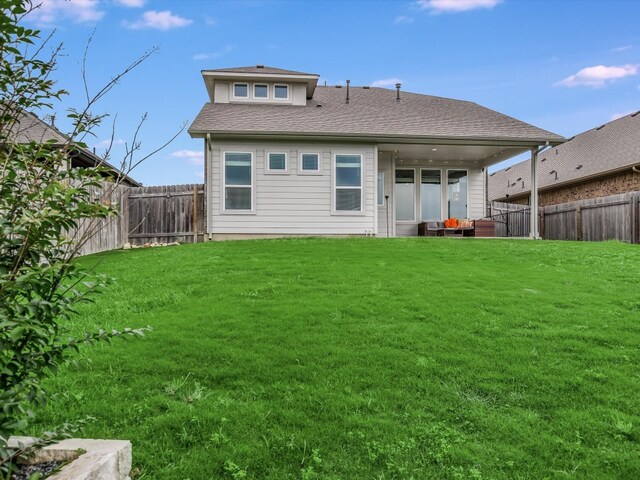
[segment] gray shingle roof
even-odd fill
[[[528,124],[472,102],[405,92],[401,92],[401,102],[396,102],[396,91],[392,89],[352,87],[350,91],[350,104],[345,104],[346,88],[321,86],[316,88],[313,99],[307,101],[307,106],[238,103],[220,104],[206,103],[188,130],[193,135],[210,132],[217,133],[234,132],[271,134],[400,137],[440,137],[466,139],[496,139],[528,141],[534,140],[560,142],[564,140],[561,136]]]
[[[18,144],[33,142],[40,143],[44,143],[53,140],[57,146],[61,146],[69,144],[69,138],[54,127],[47,124],[37,116],[30,112],[24,111],[20,113],[20,119],[13,127],[9,133],[11,140]],[[75,149],[72,158],[72,162],[73,166],[89,167],[102,166],[112,170],[116,176],[120,176],[123,180],[125,184],[132,186],[142,186],[139,182],[87,149],[81,148]]]
[[[43,143],[52,140],[59,144],[64,144],[68,142],[68,138],[61,133],[56,129],[43,121],[34,114],[27,112],[21,112],[19,122],[15,124],[10,133],[11,136],[16,143],[28,143],[32,141]]]
[[[258,66],[256,65],[254,66],[227,68],[207,70],[203,70],[203,72],[209,72],[216,73],[214,72],[228,73],[238,73],[261,74],[269,74],[292,75],[315,75],[317,74],[307,73],[289,70],[266,66]]]
[[[603,175],[610,172],[640,164],[640,112],[636,112],[575,136],[563,144],[544,152],[539,156],[538,171],[539,188],[544,189],[564,184],[578,182],[590,177]],[[530,159],[499,171],[489,176],[489,200],[504,199],[508,193],[513,198],[530,194]]]

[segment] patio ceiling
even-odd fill
[[[500,162],[529,150],[529,148],[518,146],[470,145],[448,145],[426,144],[378,144],[379,152],[391,152],[399,163],[409,164],[416,163],[425,163],[460,165],[467,165],[471,164],[480,167],[486,167]]]

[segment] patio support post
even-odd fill
[[[530,208],[530,238],[535,239],[540,239],[539,232],[538,207],[538,190],[537,167],[538,148],[531,148],[531,173]]]

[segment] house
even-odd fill
[[[600,197],[627,192],[640,191],[640,110],[570,138],[566,143],[552,148],[539,155],[538,160],[539,205],[544,206]],[[489,200],[522,204],[530,204],[530,161],[528,160],[492,173],[489,178]]]
[[[21,113],[19,120],[12,128],[10,134],[10,138],[16,143],[27,143],[32,141],[43,143],[51,141],[55,146],[62,147],[69,144],[69,138],[53,126],[48,124],[34,114],[26,111]],[[103,176],[110,178],[119,178],[122,184],[127,186],[138,187],[143,185],[128,175],[87,149],[83,148],[74,148],[70,153],[69,159],[71,168],[100,166],[107,169]]]
[[[405,92],[398,83],[395,89],[356,87],[350,85],[318,86],[319,75],[257,65],[249,67],[203,70],[202,74],[209,98],[189,129],[190,136],[204,139],[207,229],[210,239],[218,239],[300,235],[375,235],[384,237],[417,235],[419,222],[453,217],[477,219],[484,217],[487,202],[485,169],[489,166],[527,151],[537,152],[542,145],[558,145],[564,141],[562,137],[471,102]]]

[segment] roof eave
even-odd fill
[[[532,148],[543,145],[555,146],[564,143],[565,138],[545,138],[483,137],[433,136],[406,135],[396,134],[369,134],[363,133],[355,134],[328,132],[263,132],[209,130],[189,129],[188,132],[192,138],[204,138],[208,134],[214,136],[228,138],[237,137],[249,139],[284,139],[289,138],[310,140],[319,139],[329,140],[372,141],[379,143],[417,143],[447,145],[474,145],[528,147]]]

